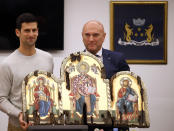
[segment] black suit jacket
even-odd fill
[[[123,54],[119,52],[114,52],[103,48],[102,50],[103,62],[106,74],[106,78],[109,79],[115,74],[120,71],[129,71],[130,69],[127,63],[126,62]]]

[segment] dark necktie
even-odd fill
[[[101,57],[98,55],[94,55],[99,58]]]

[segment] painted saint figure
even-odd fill
[[[96,96],[98,97],[99,95],[97,94],[97,90],[95,86],[94,79],[87,75],[83,75],[79,74],[81,75],[76,76],[73,81],[73,89],[71,93],[70,94],[72,97],[73,95],[75,99],[75,103],[76,111],[81,114],[83,113],[83,107],[84,103],[86,103],[87,111],[87,115],[93,115],[96,102]]]
[[[76,100],[76,109],[81,115],[83,112],[83,104],[86,103],[87,107],[87,115],[91,115],[93,114],[96,101],[95,92],[96,92],[96,88],[92,86],[89,85],[88,81],[86,81],[85,85],[81,88],[78,89],[78,93],[80,94],[80,98]]]
[[[133,104],[136,103],[137,103],[138,99],[138,97],[134,90],[131,87],[131,83],[132,83],[130,79],[127,77],[125,77],[121,79],[120,82],[122,87],[120,89],[118,93],[118,97],[117,106],[119,110],[119,115],[120,113],[124,121],[125,120],[132,120],[133,118],[134,108]]]
[[[49,114],[47,113],[49,112],[51,107],[52,107],[53,102],[51,98],[50,97],[50,93],[46,86],[45,85],[45,79],[44,77],[40,77],[36,80],[38,81],[38,85],[36,87],[34,91],[35,103],[34,101],[35,105],[35,108],[38,112],[39,110],[39,112],[40,117],[44,117]]]

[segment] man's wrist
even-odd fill
[[[19,112],[18,117],[19,119],[20,115],[22,115],[22,112]]]

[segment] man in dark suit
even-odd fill
[[[103,25],[100,22],[93,20],[89,21],[84,25],[82,32],[83,41],[87,51],[93,54],[98,56],[103,62],[105,68],[106,74],[106,78],[109,79],[116,73],[120,71],[128,71],[130,70],[129,67],[124,58],[124,56],[123,54],[119,52],[115,52],[102,48],[102,45],[104,41],[106,34],[104,30],[104,29]]]
[[[102,48],[102,44],[103,44],[106,34],[104,30],[104,28],[103,26],[100,22],[93,20],[89,21],[84,25],[82,32],[83,41],[87,51],[100,58],[101,61],[103,62],[106,73],[106,78],[109,79],[116,73],[120,71],[129,71],[130,69],[124,58],[123,54],[118,52],[115,52]],[[130,129],[126,128],[118,129],[121,131],[127,131]]]

